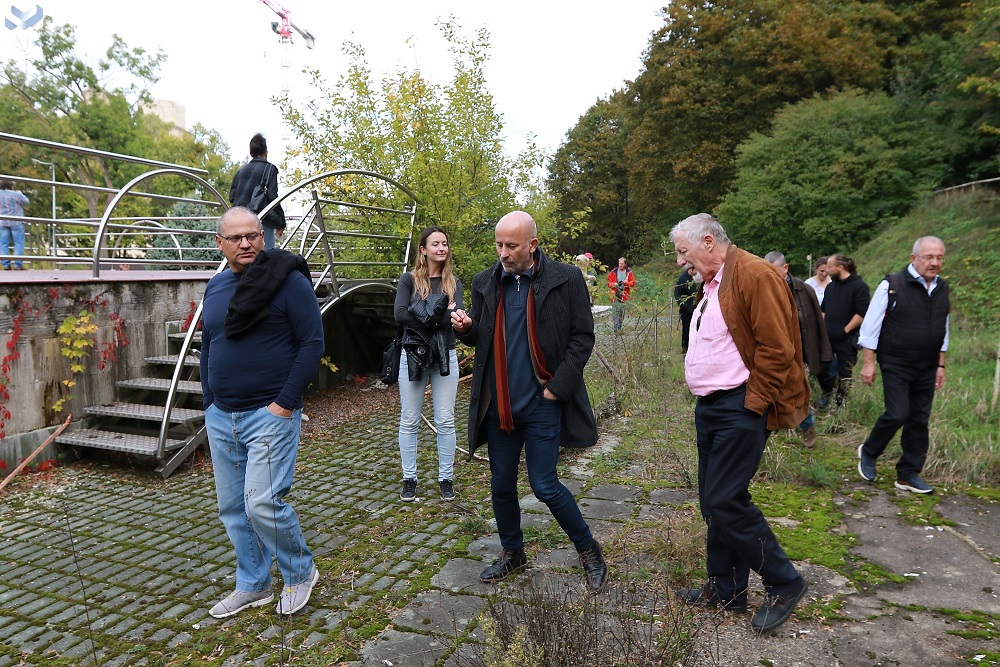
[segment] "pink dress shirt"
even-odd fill
[[[712,280],[705,284],[703,298],[697,306],[690,326],[688,351],[685,358],[685,377],[690,390],[695,396],[706,396],[716,391],[736,388],[746,383],[749,378],[749,372],[730,333],[722,314],[718,298],[718,293],[725,265],[723,265]]]

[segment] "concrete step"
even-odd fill
[[[157,455],[158,438],[153,436],[147,436],[92,429],[85,429],[69,433],[65,433],[56,438],[56,442],[65,445],[78,446],[118,451],[153,456]],[[171,451],[183,448],[187,441],[179,439],[168,439],[165,444],[166,451]]]
[[[138,378],[127,380],[119,381],[115,384],[123,389],[143,390],[168,391],[170,384],[170,378]],[[201,383],[197,381],[182,380],[178,382],[177,391],[181,393],[194,394],[202,394],[202,387]]]
[[[164,355],[160,356],[146,357],[145,362],[152,365],[163,365],[172,367],[176,365],[179,355]],[[198,356],[189,354],[184,358],[184,366],[197,367],[200,365],[200,359]]]
[[[187,332],[168,333],[168,338],[181,342],[186,338]],[[199,330],[194,333],[192,338],[192,342],[200,345],[201,342],[202,332]]]
[[[162,421],[165,407],[161,405],[151,405],[132,403],[116,403],[89,407],[84,410],[89,415],[122,418],[126,418],[158,422]],[[173,408],[170,415],[170,422],[176,424],[187,424],[204,419],[204,411],[190,408]]]

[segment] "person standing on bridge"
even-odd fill
[[[551,260],[539,249],[536,224],[529,214],[517,210],[502,217],[494,230],[499,262],[475,276],[471,293],[473,318],[460,308],[452,314],[452,323],[461,341],[477,349],[473,373],[468,430],[470,460],[476,448],[487,442],[490,460],[492,502],[502,550],[496,561],[479,575],[482,582],[498,582],[527,564],[517,487],[519,463],[523,449],[528,479],[536,498],[545,504],[578,551],[589,591],[597,591],[607,582],[608,570],[600,545],[592,534],[572,493],[557,478],[559,446],[590,447],[597,443],[596,422],[583,377],[584,368],[594,348],[594,324],[586,283],[578,268]]]
[[[435,426],[437,433],[438,465],[438,482],[441,498],[447,501],[454,500],[454,463],[456,444],[454,414],[459,376],[454,329],[450,327],[452,311],[462,308],[462,282],[453,274],[452,253],[447,233],[441,227],[432,226],[420,233],[418,252],[413,272],[403,272],[398,282],[394,311],[395,321],[404,328],[403,345],[399,369],[399,385],[401,408],[398,436],[403,478],[400,499],[406,502],[415,501],[417,488],[417,435],[426,388],[429,380],[431,386]]]
[[[320,576],[306,543],[295,510],[283,500],[292,485],[299,440],[304,391],[314,376],[324,351],[324,336],[320,312],[305,260],[284,250],[262,251],[264,245],[262,224],[254,212],[237,206],[222,215],[217,224],[216,242],[230,267],[209,280],[203,302],[203,325],[200,369],[206,422],[218,498],[219,516],[236,551],[236,589],[209,611],[214,618],[227,618],[249,607],[263,606],[273,600],[270,564],[274,556],[285,584],[276,609],[279,614],[291,615],[305,606]]]
[[[29,205],[29,199],[18,191],[13,190],[14,182],[8,179],[0,179],[0,254],[7,254],[13,243],[13,255],[23,256],[25,249],[25,233],[23,220],[7,220],[5,216],[24,217],[24,207]],[[24,270],[23,262],[16,259],[13,263],[13,269],[18,270]],[[11,270],[12,264],[11,260],[2,260],[3,270]]]
[[[249,145],[251,161],[239,169],[235,175],[229,193],[229,199],[233,206],[241,206],[253,209],[252,203],[257,186],[263,186],[266,191],[266,201],[253,212],[258,213],[278,196],[278,168],[267,160],[268,154],[266,139],[262,134],[258,133],[251,138]],[[285,213],[279,203],[262,221],[264,236],[264,249],[270,250],[275,247],[277,238],[282,236],[286,227]]]

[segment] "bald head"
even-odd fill
[[[536,224],[530,215],[522,211],[514,211],[503,216],[498,222],[495,229],[496,247],[499,258],[505,270],[518,275],[524,273],[533,262],[533,255],[538,245]]]

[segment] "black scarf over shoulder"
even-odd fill
[[[289,274],[298,270],[311,282],[312,278],[306,260],[301,256],[282,249],[274,249],[260,252],[251,265],[246,268],[235,290],[228,307],[224,325],[225,336],[229,339],[239,339],[268,316],[268,306],[281,288]]]

